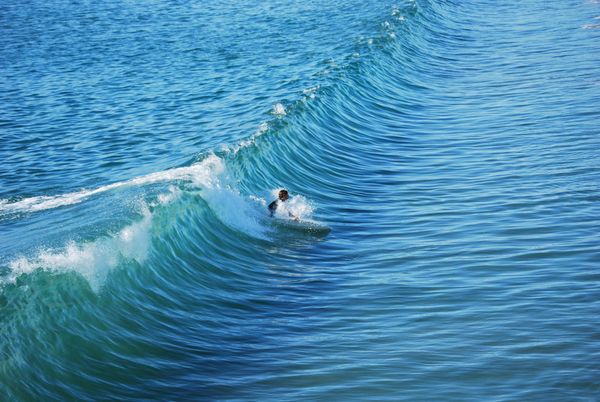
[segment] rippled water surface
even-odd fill
[[[596,400],[600,394],[600,3],[592,0],[540,1],[439,0],[399,1],[125,1],[4,1],[0,6],[0,400],[127,400]],[[271,219],[266,208],[282,187],[293,196],[284,205],[300,222],[291,221],[282,209]]]

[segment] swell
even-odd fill
[[[14,250],[5,256],[0,278],[3,283],[14,283],[18,276],[31,273],[40,268],[56,272],[72,269],[83,275],[95,289],[99,288],[109,270],[127,261],[144,263],[153,241],[160,240],[159,227],[154,209],[159,205],[163,209],[182,212],[177,205],[183,192],[186,198],[195,197],[196,203],[190,208],[206,207],[219,223],[220,231],[235,230],[234,238],[242,236],[260,240],[272,240],[279,235],[263,219],[267,202],[275,197],[278,188],[288,187],[296,194],[293,213],[304,219],[312,218],[315,203],[309,200],[314,197],[325,204],[331,195],[350,196],[339,190],[349,186],[348,181],[367,177],[368,171],[357,169],[352,160],[359,153],[376,158],[369,146],[381,140],[382,133],[364,131],[371,116],[350,115],[339,109],[341,101],[348,107],[364,108],[361,102],[369,99],[369,92],[358,92],[353,85],[361,83],[363,74],[379,74],[374,67],[406,32],[404,25],[418,11],[415,2],[405,7],[394,7],[371,38],[358,38],[354,52],[341,63],[331,63],[315,77],[315,84],[302,92],[296,102],[276,103],[271,111],[272,119],[261,123],[253,135],[233,145],[219,147],[211,153],[197,156],[192,164],[153,173],[127,180],[64,194],[32,197],[16,200],[0,199],[0,222],[8,223],[51,210],[75,206],[105,194],[109,196],[116,191],[138,190],[151,194],[151,202],[146,195],[135,209],[140,220],[87,241],[67,241],[61,247],[43,247],[43,239],[38,246],[29,250]],[[323,119],[333,117],[347,134],[343,138],[330,131],[316,132]],[[316,166],[326,166],[327,175],[318,174]],[[356,182],[352,182],[353,191],[362,189]],[[361,195],[368,196],[370,190],[365,186]],[[195,236],[186,237],[188,242],[197,241]],[[209,224],[203,221],[196,224],[204,228]],[[189,224],[183,230],[192,230]],[[177,215],[166,213],[173,219]],[[215,244],[208,243],[207,250]],[[200,234],[199,239],[208,240]]]

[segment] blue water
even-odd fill
[[[373,1],[123,1],[3,0],[0,9],[0,400],[394,400],[598,400],[600,385],[600,5],[596,0],[528,1],[453,0]],[[286,208],[301,220],[275,225],[265,209],[281,187],[291,191]]]

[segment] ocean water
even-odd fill
[[[600,2],[592,0],[541,1],[442,0],[392,1],[252,0],[216,1],[2,0],[0,14],[0,400],[377,400],[591,401],[600,398]],[[269,219],[266,207],[283,187],[292,194],[286,207],[302,222]]]

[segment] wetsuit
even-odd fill
[[[276,200],[269,204],[268,208],[270,212],[270,213],[271,218],[274,214],[278,206],[278,201],[280,200]]]
[[[279,201],[284,202],[286,202],[278,199],[269,204],[268,208],[270,212],[270,216],[273,217],[277,208],[279,204]],[[289,217],[290,217],[297,221],[300,219],[294,215],[290,212],[288,210],[288,213]]]

